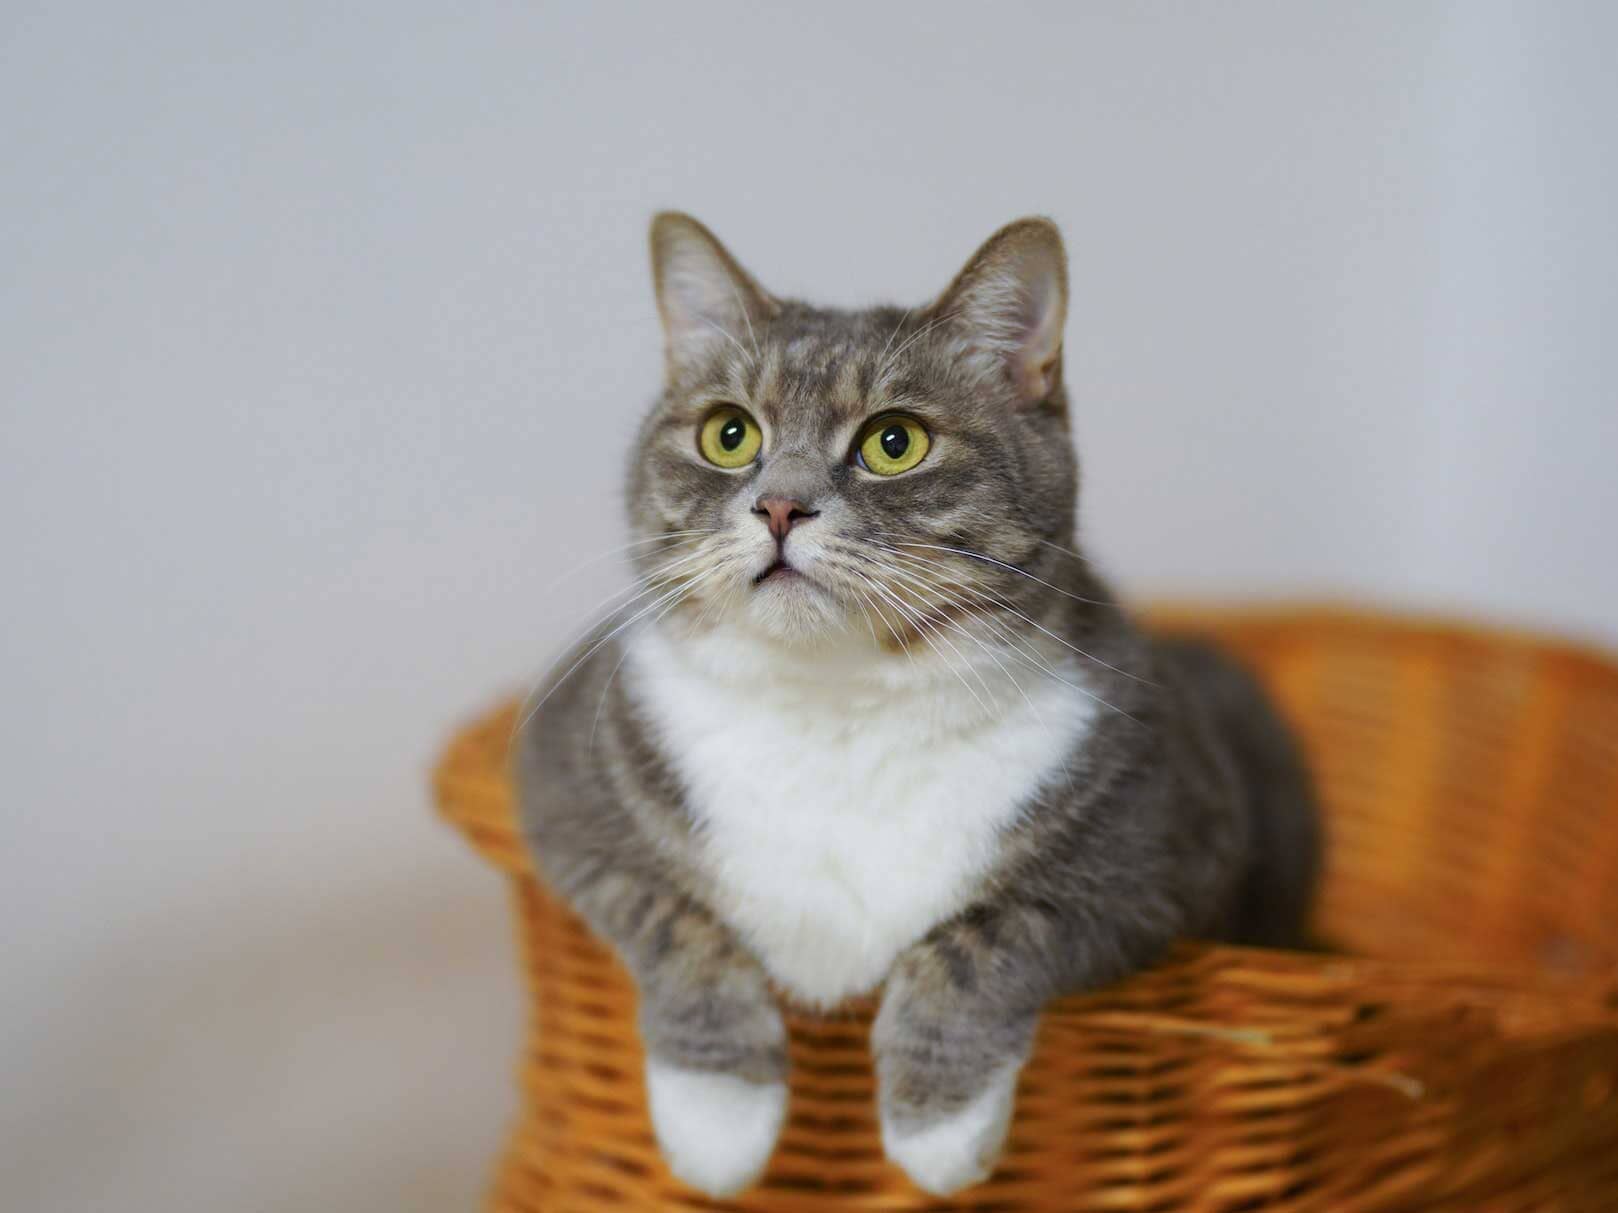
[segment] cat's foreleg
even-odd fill
[[[889,976],[871,1038],[878,1077],[882,1137],[886,1153],[924,1191],[945,1196],[989,1177],[1000,1155],[1010,1126],[1019,1073],[1030,1051],[1041,1010],[1052,998],[1071,990],[1105,984],[1149,957],[1168,937],[1158,930],[1124,933],[1102,929],[1082,930],[1070,907],[1008,904],[976,906],[938,927],[901,954]]]
[[[639,1025],[646,1052],[646,1088],[655,1135],[672,1172],[689,1185],[715,1196],[731,1195],[752,1183],[766,1166],[780,1132],[787,1105],[786,1035],[780,1013],[761,966],[705,907],[671,887],[647,887],[648,875],[634,879],[607,880],[575,899],[595,927],[615,943],[640,987]]]
[[[1018,1075],[1030,1048],[1042,998],[1016,996],[1012,990],[996,988],[995,975],[1007,967],[1008,957],[998,954],[1003,916],[997,911],[980,910],[941,926],[901,955],[890,973],[873,1030],[872,1045],[879,1083],[881,1131],[885,1151],[923,1191],[945,1196],[988,1177],[999,1157],[1009,1126]]]

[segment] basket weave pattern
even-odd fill
[[[1352,956],[1291,954],[1185,944],[1164,965],[1100,994],[1066,999],[1049,1009],[1021,1083],[1008,1153],[992,1180],[944,1202],[922,1195],[881,1155],[867,1042],[872,1006],[857,1005],[832,1018],[789,1015],[793,1071],[789,1122],[765,1179],[733,1202],[712,1202],[685,1189],[663,1167],[646,1120],[632,986],[610,953],[536,883],[515,825],[505,762],[512,709],[497,712],[456,738],[435,776],[441,809],[512,882],[533,1018],[522,1064],[524,1107],[497,1176],[490,1209],[549,1213],[726,1208],[762,1211],[950,1209],[1023,1213],[1087,1210],[1364,1213],[1415,1210],[1618,1212],[1618,667],[1586,652],[1530,639],[1381,617],[1310,612],[1163,617],[1175,627],[1214,635],[1263,675],[1304,738],[1327,807],[1330,850],[1318,929]]]

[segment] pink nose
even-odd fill
[[[802,503],[793,499],[781,497],[761,497],[755,504],[753,513],[765,519],[771,534],[779,541],[783,541],[794,525],[817,515],[818,511],[810,510]]]

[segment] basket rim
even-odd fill
[[[1435,607],[1367,603],[1329,597],[1259,599],[1229,602],[1171,595],[1128,606],[1148,628],[1177,629],[1202,625],[1311,628],[1401,635],[1411,640],[1443,640],[1484,646],[1530,649],[1548,657],[1586,663],[1618,679],[1618,648],[1594,637],[1561,633],[1547,626],[1481,617]]]

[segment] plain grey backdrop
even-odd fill
[[[11,0],[0,14],[0,339],[4,839],[0,857],[0,1204],[32,1213],[469,1209],[509,1116],[520,1014],[501,884],[429,816],[425,774],[449,728],[535,674],[623,576],[608,560],[556,585],[560,573],[621,540],[618,470],[660,368],[643,233],[653,210],[677,205],[707,220],[768,286],[830,302],[917,301],[938,289],[989,231],[1028,211],[1052,214],[1068,233],[1076,292],[1067,341],[1086,479],[1080,520],[1093,549],[1131,595],[1342,599],[1438,609],[1618,642],[1616,153],[1618,6],[1602,3],[659,5],[34,4]]]

